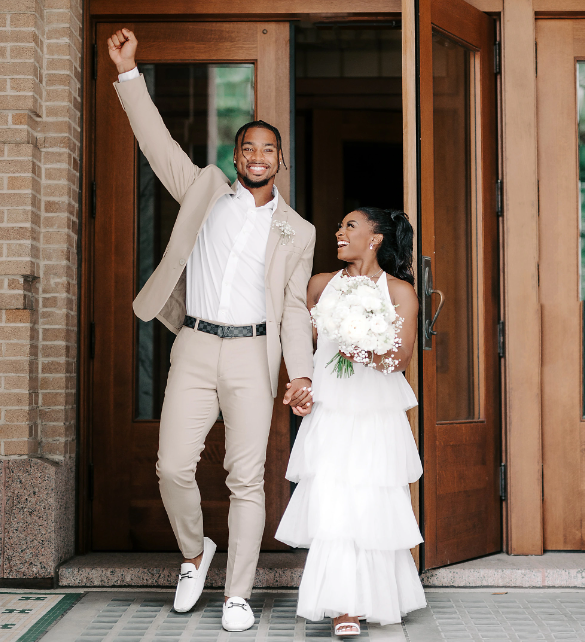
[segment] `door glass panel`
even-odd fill
[[[240,126],[254,118],[254,65],[168,64],[140,64],[150,94],[171,134],[196,165],[203,167],[209,164],[217,164],[232,181],[236,178],[233,162],[233,136]],[[136,287],[139,292],[159,262],[166,247],[180,206],[170,195],[155,176],[143,154],[139,150],[138,169],[138,206]],[[135,355],[135,419],[159,420],[169,366],[170,352],[175,335],[156,320],[147,323],[137,320]]]
[[[437,394],[437,421],[471,420],[480,418],[480,319],[478,225],[476,139],[475,53],[436,32],[433,36],[433,90],[434,194],[435,236],[434,286],[444,293],[446,302],[436,324]]]

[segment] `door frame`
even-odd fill
[[[415,79],[416,61],[416,0],[339,0],[333,14],[329,0],[292,0],[275,3],[271,0],[262,0],[252,8],[242,0],[235,0],[228,5],[215,0],[194,3],[189,0],[173,0],[163,7],[155,0],[128,0],[123,6],[123,13],[117,0],[86,0],[83,20],[83,47],[82,144],[81,206],[79,231],[79,294],[77,420],[77,515],[76,551],[79,555],[90,551],[92,481],[91,476],[91,440],[90,407],[92,333],[90,323],[92,318],[91,291],[92,240],[86,232],[91,225],[93,196],[95,99],[94,68],[95,35],[97,23],[126,19],[135,22],[178,20],[185,21],[297,21],[310,19],[317,22],[375,22],[401,18],[403,31],[402,48],[404,142],[404,206],[407,211],[416,212],[419,199],[417,179],[417,96]],[[468,0],[470,4],[497,17],[502,8],[502,0]],[[405,374],[417,394],[419,389],[419,364],[416,352]],[[423,513],[419,499],[420,491],[418,482],[411,487],[413,508],[419,521]],[[419,443],[419,411],[414,409],[408,413],[415,440]],[[414,257],[418,264],[416,216],[411,218],[415,233]],[[418,562],[418,546],[413,555]],[[500,276],[503,287],[504,272]],[[506,397],[502,395],[502,408]],[[504,415],[502,425],[507,425]]]
[[[95,189],[93,182],[95,163],[95,55],[100,43],[96,43],[96,28],[98,23],[126,20],[136,23],[161,21],[218,22],[277,22],[306,19],[309,12],[315,20],[339,22],[352,20],[357,7],[360,11],[360,18],[369,21],[385,21],[395,19],[400,12],[400,0],[359,0],[358,4],[349,0],[340,0],[335,14],[328,13],[329,4],[327,0],[302,0],[289,3],[296,11],[275,11],[272,0],[265,0],[253,9],[240,3],[206,2],[195,8],[190,0],[174,0],[163,7],[156,1],[131,0],[123,4],[123,12],[117,0],[88,0],[83,20],[83,59],[82,140],[81,206],[79,232],[79,290],[78,355],[77,419],[76,554],[82,554],[91,551],[91,503],[93,496],[93,483],[91,457],[92,444],[91,407],[91,369],[93,344],[92,321],[93,240],[91,234]]]

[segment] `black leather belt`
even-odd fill
[[[206,333],[215,335],[221,338],[241,338],[259,336],[266,336],[266,322],[260,324],[241,326],[231,326],[219,325],[186,315],[183,325]],[[254,327],[256,331],[254,335]]]

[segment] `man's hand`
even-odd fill
[[[298,378],[287,384],[287,391],[284,396],[283,403],[286,404],[290,404],[294,414],[302,416],[309,413],[312,407],[313,402],[312,400],[313,394],[311,388],[311,380],[307,378]]]
[[[107,41],[110,57],[116,66],[119,74],[129,71],[136,67],[135,56],[138,42],[133,32],[126,28],[123,28],[112,35]]]

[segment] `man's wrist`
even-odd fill
[[[127,61],[123,61],[119,63],[116,65],[118,72],[118,74],[126,73],[126,72],[130,71],[136,67],[136,63],[135,60],[131,60]]]

